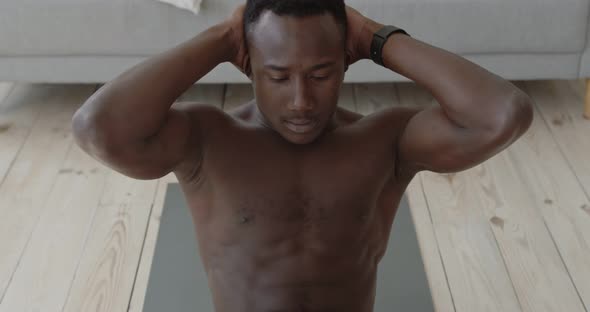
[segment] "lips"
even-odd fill
[[[287,128],[296,133],[305,133],[309,132],[314,129],[315,125],[316,125],[316,121],[312,119],[299,118],[295,118],[293,119],[289,119],[285,120],[285,124]]]
[[[305,125],[310,123],[314,120],[311,119],[303,118],[294,118],[296,119],[291,119],[285,120],[288,122],[297,125]]]

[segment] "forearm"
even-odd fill
[[[446,116],[454,123],[462,127],[472,129],[494,129],[504,126],[520,113],[522,109],[519,104],[526,102],[521,100],[527,95],[508,81],[457,55],[402,34],[393,34],[383,47],[383,60],[386,67],[414,81],[428,90],[435,98],[445,112]],[[368,27],[371,34],[378,29],[381,25],[372,22]]]
[[[122,142],[144,139],[156,133],[165,122],[168,117],[167,113],[175,100],[193,84],[219,64],[229,60],[232,47],[228,47],[228,28],[223,24],[219,24],[208,29],[189,40],[169,50],[144,61],[126,71],[116,78],[106,84],[92,96],[88,99],[76,114],[81,123],[94,122],[102,122],[108,125],[109,130]]]

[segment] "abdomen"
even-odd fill
[[[320,218],[319,207],[313,215],[292,213],[300,218],[291,217],[290,221],[268,218],[261,214],[251,217],[250,222],[240,223],[230,222],[241,219],[229,217],[213,220],[199,236],[207,238],[201,251],[207,256],[209,284],[219,311],[370,311],[374,298],[375,276],[377,263],[383,240],[377,214],[360,213],[361,209],[347,209],[342,206],[339,212],[332,211]]]

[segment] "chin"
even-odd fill
[[[310,135],[304,136],[300,135],[296,136],[288,136],[282,135],[284,139],[288,141],[293,144],[300,145],[304,145],[312,143],[316,140],[318,136],[316,135],[312,136]]]
[[[323,129],[318,130],[307,133],[294,133],[287,129],[281,129],[280,135],[287,141],[293,144],[300,145],[304,145],[313,143],[320,137],[323,132]]]
[[[318,123],[311,129],[307,131],[303,132],[298,132],[297,129],[293,129],[288,126],[282,121],[276,121],[271,124],[272,129],[283,139],[288,142],[297,145],[304,145],[313,143],[324,134],[326,126],[325,122],[318,121]]]

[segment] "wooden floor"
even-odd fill
[[[536,104],[534,122],[529,131],[515,144],[481,165],[456,174],[420,173],[412,182],[407,192],[434,301],[437,311],[548,311],[587,312],[590,304],[590,122],[582,118],[584,89],[583,80],[514,82],[532,97]],[[108,169],[82,152],[72,140],[70,121],[73,112],[97,89],[97,85],[35,85],[2,83],[0,89],[0,312],[31,311],[128,311],[141,312],[167,184],[176,180],[171,175],[158,180],[140,181],[127,178]],[[409,83],[344,85],[341,105],[364,114],[393,105],[438,105],[424,89]],[[251,88],[245,85],[196,86],[185,93],[180,100],[196,100],[219,105],[228,110],[252,97]]]

